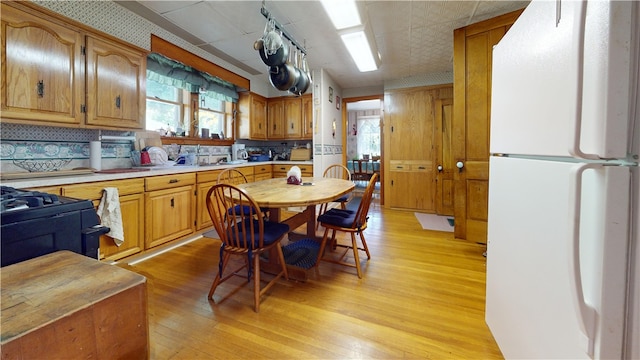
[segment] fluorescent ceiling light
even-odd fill
[[[361,24],[359,13],[354,0],[320,0],[329,17],[337,30],[348,28]]]
[[[364,31],[359,31],[341,34],[341,37],[351,56],[354,60],[360,72],[365,72],[372,71],[377,69],[377,64]]]

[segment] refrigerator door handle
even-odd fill
[[[569,144],[570,144],[569,153],[574,157],[584,159],[591,159],[596,160],[601,158],[596,154],[591,154],[583,152],[581,148],[581,137],[583,105],[584,67],[584,56],[579,56],[577,60],[578,74],[576,83],[577,89],[575,118],[573,124],[573,132],[569,131],[571,138]],[[586,25],[586,1],[579,4],[579,15],[577,18],[578,25],[574,34],[574,43],[578,45],[578,54],[585,54],[585,41],[584,37]]]
[[[580,261],[580,216],[582,184],[582,176],[585,170],[589,169],[602,168],[604,165],[600,163],[582,163],[572,168],[570,172],[570,186],[573,187],[569,192],[569,218],[571,221],[569,231],[569,266],[571,291],[573,298],[574,306],[583,337],[582,338],[585,353],[586,352],[592,359],[594,354],[594,340],[595,332],[596,310],[585,302],[582,280]]]

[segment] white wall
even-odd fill
[[[336,108],[336,97],[343,99],[342,90],[325,70],[313,71],[314,82],[313,86],[314,120],[314,133],[313,137],[314,149],[314,176],[322,176],[323,170],[331,164],[342,164],[342,138],[343,134],[341,120],[342,122],[342,113],[341,109]],[[333,133],[333,124],[335,120],[335,136]]]

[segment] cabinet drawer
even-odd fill
[[[274,174],[277,173],[283,173],[285,174],[290,170],[291,166],[287,165],[273,165],[272,164],[273,168],[272,170]]]
[[[264,174],[266,173],[271,174],[272,170],[272,166],[270,165],[262,165],[258,166],[254,166],[254,173],[255,175]]]
[[[197,182],[198,184],[211,182],[216,182],[219,175],[223,170],[221,169],[222,170],[206,171],[196,173],[197,177]]]
[[[196,180],[196,173],[186,173],[184,174],[179,174],[167,175],[152,177],[145,178],[145,187],[146,191],[152,191],[156,190],[165,189],[195,184]]]
[[[118,188],[118,194],[121,196],[144,192],[144,179],[140,178],[135,179],[131,179],[112,181],[105,181],[99,182],[70,185],[62,187],[62,195],[65,196],[82,199],[96,200],[101,199],[102,195],[103,189],[107,187],[114,187]]]
[[[400,171],[423,172],[428,172],[432,171],[433,162],[429,161],[411,161],[395,160],[391,160],[390,163],[390,171]]]
[[[288,172],[292,166],[298,166],[300,169],[303,177],[313,177],[313,165],[277,165],[273,164],[273,178],[286,177]]]
[[[244,167],[240,167],[235,169],[239,171],[242,173],[247,177],[253,177],[254,173],[254,166],[246,166]]]
[[[298,165],[298,166],[301,170],[303,176],[313,176],[313,166],[311,165]]]

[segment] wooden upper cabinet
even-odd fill
[[[313,139],[313,100],[311,95],[304,95],[302,98],[302,139]]]
[[[240,139],[252,139],[263,140],[267,139],[267,99],[257,94],[247,92],[239,93],[238,109],[239,115],[237,125],[237,133],[236,137]]]
[[[303,111],[303,102],[302,97],[280,97],[268,99],[268,131],[267,136],[269,140],[290,139],[295,139],[312,138],[312,132],[305,127],[312,124],[306,125],[305,118],[305,114]],[[302,137],[308,131],[308,137]]]
[[[285,126],[284,119],[284,103],[283,99],[280,98],[276,99],[269,99],[267,104],[268,110],[268,128],[267,135],[269,139],[284,139],[285,135],[284,126]]]
[[[302,105],[301,98],[297,97],[293,98],[284,98],[284,117],[286,129],[285,131],[287,139],[300,139],[302,136]]]
[[[146,72],[146,54],[109,41],[88,36],[86,49],[87,63],[86,73],[87,77],[87,124],[102,127],[126,128],[139,129],[144,128],[146,101],[146,88],[145,84]]]
[[[2,118],[37,124],[42,123],[81,125],[85,114],[80,111],[84,100],[84,87],[82,47],[84,43],[83,35],[79,32],[24,12],[7,5],[3,2],[1,7],[3,48],[2,53],[2,98],[1,102]]]
[[[2,34],[2,84],[1,115],[2,121],[57,126],[120,129],[144,129],[146,102],[146,51],[120,41],[115,38],[28,2],[2,2],[1,14]]]

